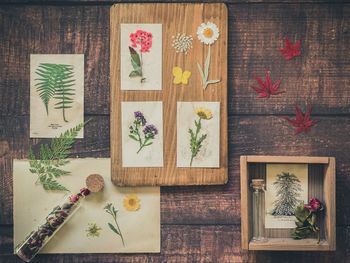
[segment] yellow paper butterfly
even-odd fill
[[[172,71],[174,78],[173,83],[176,84],[182,84],[187,85],[188,83],[188,81],[191,75],[191,72],[186,70],[184,71],[179,67],[174,67]]]

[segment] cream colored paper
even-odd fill
[[[177,167],[211,167],[218,168],[220,165],[219,161],[220,155],[219,149],[220,145],[220,102],[178,102],[177,105]],[[198,121],[199,117],[195,112],[195,108],[205,108],[211,111],[212,115],[212,119],[201,121],[201,129],[199,135],[207,134],[206,138],[203,142],[199,152],[196,157],[193,158],[192,166],[190,166],[191,157],[192,155],[190,145],[190,136],[189,131],[190,127],[195,133],[196,128],[194,122]]]
[[[31,54],[30,59],[30,138],[52,138],[58,136],[63,132],[79,124],[84,122],[84,54],[61,54],[57,55],[45,54]],[[68,122],[64,121],[63,116],[62,109],[55,109],[55,104],[60,101],[53,98],[51,98],[48,105],[48,115],[46,111],[45,105],[39,95],[36,84],[40,82],[37,78],[41,78],[36,72],[40,64],[41,63],[64,64],[73,66],[73,73],[74,85],[73,87],[75,95],[69,96],[73,99],[72,108],[68,109],[65,109],[65,117]],[[83,128],[78,135],[77,138],[83,138]]]
[[[122,163],[123,167],[163,167],[163,117],[162,102],[143,102],[122,102],[121,105],[122,116],[121,120],[122,138]],[[135,119],[134,114],[137,111],[142,112],[147,122],[146,125],[152,124],[158,129],[158,133],[152,141],[151,139],[152,144],[141,149],[139,153],[136,152],[140,149],[139,143],[129,137],[130,131],[130,126],[132,126]],[[143,130],[146,126],[140,128],[140,135],[143,136]]]
[[[265,228],[296,228],[295,221],[296,220],[295,216],[275,216],[271,214],[275,206],[274,202],[277,198],[277,189],[275,184],[277,177],[277,175],[283,172],[294,174],[299,180],[301,191],[298,191],[295,195],[300,202],[307,203],[308,199],[308,164],[266,164],[266,184],[265,203],[266,209],[265,224]]]
[[[40,253],[160,253],[160,187],[147,187],[123,188],[114,186],[110,179],[110,158],[99,159],[87,158],[85,159],[70,159],[70,163],[65,168],[73,174],[57,179],[73,193],[77,193],[85,184],[85,179],[89,174],[98,173],[104,177],[105,188],[102,193],[92,194],[82,201],[82,205],[66,224],[56,234]],[[63,200],[64,194],[60,192],[47,192],[39,185],[35,185],[37,176],[29,172],[29,162],[25,160],[14,160],[13,167],[14,213],[14,247],[20,242],[34,229],[42,222],[53,207]],[[125,241],[125,247],[123,247],[120,237],[110,230],[107,224],[113,221],[112,217],[103,210],[104,206],[108,203],[112,203],[119,211],[117,219]],[[132,212],[126,210],[123,205],[123,200],[126,194],[136,194],[141,201],[141,207],[138,211]],[[89,223],[95,223],[102,228],[99,237],[87,237],[86,232]]]
[[[121,24],[121,52],[120,56],[121,60],[121,90],[162,90],[162,24]],[[149,52],[142,53],[143,67],[143,71],[146,81],[142,83],[141,82],[139,77],[134,78],[130,78],[129,75],[133,70],[129,48],[131,45],[130,34],[135,32],[140,29],[152,33],[152,46]],[[139,47],[135,49],[139,54]]]

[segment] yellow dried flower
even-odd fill
[[[135,211],[139,210],[141,205],[140,203],[140,199],[134,194],[129,194],[131,195],[126,195],[123,201],[123,204],[125,208],[129,211]]]
[[[201,107],[195,109],[195,113],[202,119],[208,120],[212,118],[213,117],[212,113],[209,109]]]

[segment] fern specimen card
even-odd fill
[[[120,50],[121,68],[121,90],[162,90],[162,24],[120,24],[120,36],[121,46]]]
[[[163,111],[162,102],[153,101],[143,102],[145,101],[132,102],[121,102],[121,108],[122,116],[121,120],[122,138],[122,163],[123,167],[163,167]]]
[[[81,159],[69,159],[69,163],[64,166],[65,171],[69,171],[70,175],[64,176],[59,180],[71,191],[68,196],[78,192],[85,184],[86,177],[91,174],[100,174],[104,179],[104,188],[102,192],[91,194],[81,201],[81,206],[64,226],[56,233],[54,238],[44,247],[41,253],[160,253],[160,187],[146,187],[138,188],[116,187],[110,180],[111,172],[109,158],[83,158]],[[31,230],[36,230],[38,226],[44,222],[47,215],[64,199],[66,194],[61,192],[47,192],[41,186],[36,184],[37,177],[29,172],[30,165],[28,160],[13,160],[13,177],[14,199],[13,209],[14,217],[14,247],[22,241]]]
[[[265,206],[265,228],[295,228],[295,223],[296,219],[294,215],[294,212],[297,206],[308,202],[308,164],[266,164],[266,183]]]
[[[52,138],[71,128],[83,122],[84,108],[84,54],[65,54],[61,55],[41,54],[32,54],[30,57],[30,138]],[[82,129],[76,138],[83,138],[83,131]]]
[[[220,165],[220,102],[207,102],[177,102],[177,167],[207,167],[218,168]]]

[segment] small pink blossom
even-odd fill
[[[76,203],[79,199],[79,195],[72,195],[71,197],[70,195],[70,200],[72,203]]]
[[[308,209],[311,212],[317,212],[323,210],[323,207],[321,201],[316,198],[311,198],[313,199],[310,199],[309,203],[305,205],[304,204],[304,208]]]

